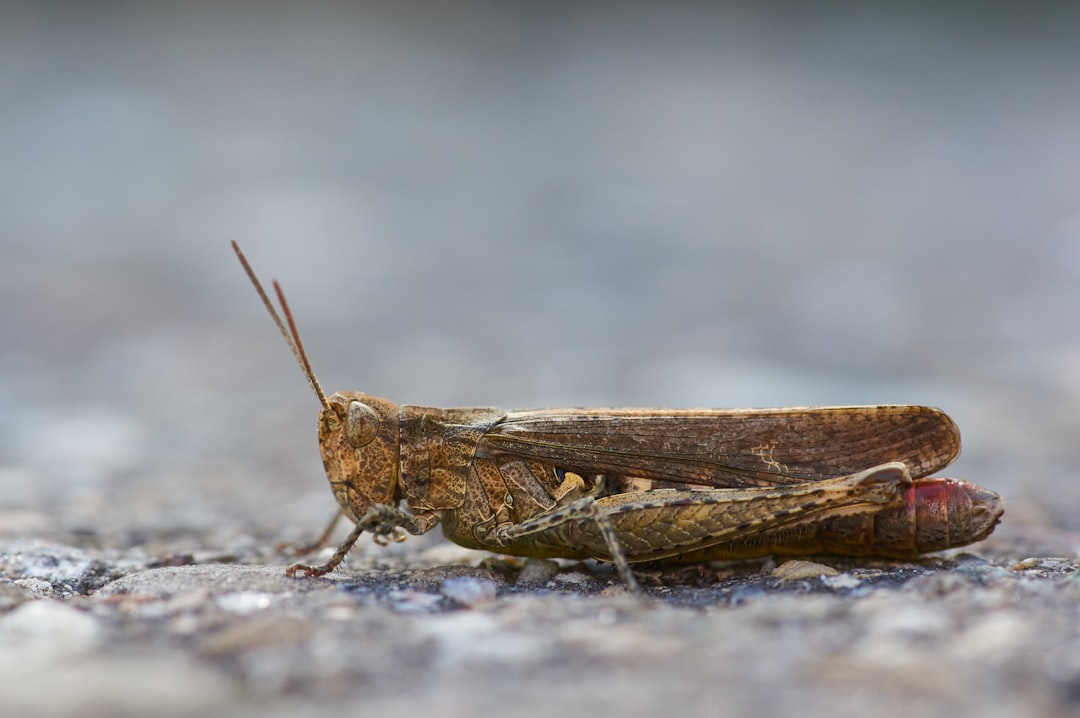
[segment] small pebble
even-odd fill
[[[240,591],[223,595],[217,598],[217,602],[220,607],[229,612],[243,615],[258,612],[271,606],[272,594],[259,591]]]
[[[828,577],[839,576],[839,571],[829,566],[813,562],[800,560],[790,560],[776,567],[771,573],[772,577],[785,581],[804,580],[819,577]]]
[[[532,582],[541,583],[546,582],[554,578],[559,573],[559,566],[557,562],[547,559],[534,559],[530,558],[525,561],[517,578],[517,583],[525,583]]]
[[[1062,557],[1033,557],[1024,559],[1015,563],[1009,567],[1013,571],[1030,571],[1034,570],[1046,572],[1061,573],[1073,572],[1077,570],[1077,563],[1073,559]]]

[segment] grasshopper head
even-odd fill
[[[399,458],[399,406],[386,400],[357,392],[340,392],[330,396],[320,415],[318,432],[323,464],[334,495],[347,516],[355,522],[374,505],[379,504],[397,505],[400,469]]]

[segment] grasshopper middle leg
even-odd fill
[[[504,545],[514,543],[522,540],[574,522],[585,521],[591,522],[597,529],[602,537],[607,549],[608,559],[613,565],[624,583],[631,592],[638,593],[643,592],[630,568],[629,563],[611,523],[593,495],[587,495],[568,504],[518,524],[497,528],[494,533],[493,539]]]

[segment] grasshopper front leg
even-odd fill
[[[395,507],[383,504],[379,504],[372,507],[356,524],[348,536],[326,563],[316,566],[299,563],[294,564],[285,571],[289,577],[306,576],[323,576],[338,567],[363,533],[368,530],[375,534],[377,540],[394,535],[397,530],[403,529],[414,536],[423,533],[430,529],[432,524]],[[336,524],[336,517],[328,532]]]

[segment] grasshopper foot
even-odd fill
[[[328,564],[324,564],[317,566],[312,566],[300,563],[297,563],[290,566],[286,569],[286,575],[291,578],[317,577],[325,575],[333,570],[335,566]]]

